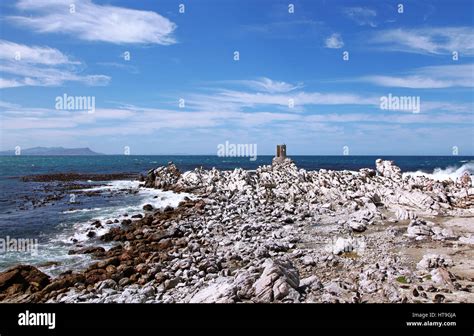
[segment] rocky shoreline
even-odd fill
[[[82,271],[68,271],[53,279],[32,266],[19,265],[0,274],[0,302],[61,302],[132,303],[211,302],[228,303],[249,302],[474,302],[474,188],[467,174],[459,181],[435,181],[425,177],[402,176],[400,169],[391,161],[376,160],[375,169],[364,168],[357,172],[324,170],[310,171],[300,169],[288,158],[250,172],[240,169],[227,171],[197,169],[183,173],[172,163],[152,170],[143,179],[143,186],[193,194],[196,199],[187,198],[176,208],[155,209],[150,205],[144,207],[144,213],[122,221],[120,227],[113,227],[99,239],[115,245],[107,250],[99,246],[74,250],[70,253],[93,255],[98,260]],[[100,222],[91,225],[108,225]]]

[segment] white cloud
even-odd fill
[[[0,78],[0,89],[5,88],[10,88],[23,86],[25,85],[21,82],[16,80],[12,80],[8,79]]]
[[[374,84],[387,87],[398,87],[418,89],[431,89],[455,87],[474,87],[474,64],[464,64],[460,65],[430,66],[416,69],[403,76],[393,76],[379,75],[362,77],[361,80]]]
[[[329,114],[318,114],[306,116],[304,119],[307,121],[318,122],[351,123],[355,122],[372,123],[406,124],[467,124],[472,123],[472,116],[465,114],[417,114],[413,113],[399,114],[376,114],[376,115],[368,113],[356,113],[340,114],[333,113]]]
[[[16,61],[15,57],[19,56],[21,61],[32,64],[56,65],[61,64],[77,64],[77,62],[73,62],[65,55],[59,51],[59,50],[47,47],[33,46],[33,47],[20,44],[4,40],[0,40],[0,60],[7,60]]]
[[[471,27],[444,27],[442,28],[437,28],[395,29],[376,32],[370,42],[386,50],[426,54],[451,54],[455,51],[459,52],[459,57],[468,56],[474,56],[474,29]]]
[[[1,100],[0,101],[0,108],[7,109],[17,109],[21,108],[21,106],[17,104],[12,103]]]
[[[344,45],[344,43],[340,35],[341,34],[334,33],[325,40],[325,44],[326,48],[337,49],[342,48]]]
[[[212,103],[219,103],[236,104],[241,107],[255,107],[259,105],[273,105],[283,107],[288,107],[289,99],[293,99],[295,106],[316,105],[346,105],[350,104],[357,105],[376,105],[380,103],[377,97],[367,97],[354,94],[342,93],[299,92],[282,94],[280,93],[273,94],[256,92],[251,92],[231,90],[221,90],[211,95],[199,95],[194,97],[198,100],[205,101]]]
[[[10,78],[0,78],[0,88],[10,88],[24,86],[58,86],[68,81],[80,82],[89,85],[104,85],[109,82],[110,77],[103,75],[85,75],[79,74],[79,67],[81,63],[73,60],[56,49],[39,46],[29,46],[8,41],[0,40],[0,64],[2,71],[2,76],[6,75]]]
[[[303,112],[306,106],[317,105],[366,105],[379,106],[379,97],[340,92],[326,93],[320,92],[302,91],[303,83],[296,84],[278,81],[264,77],[257,80],[234,80],[220,81],[213,83],[221,86],[217,87],[208,87],[209,93],[194,93],[185,97],[186,107],[195,110],[243,111],[249,108],[260,109],[270,106],[293,113]],[[236,84],[247,88],[231,88]],[[290,99],[294,103],[294,107],[290,107]]]
[[[357,123],[368,124],[378,123],[397,124],[467,124],[472,122],[472,117],[467,114],[415,114],[411,113],[401,114],[391,112],[377,113],[364,112],[348,113],[323,113],[301,114],[262,111],[256,112],[228,111],[186,111],[130,106],[126,108],[97,108],[94,114],[76,111],[68,111],[40,108],[29,108],[3,102],[0,102],[0,106],[5,107],[2,112],[2,132],[7,132],[21,130],[49,130],[53,132],[60,132],[67,127],[68,136],[92,136],[136,134],[149,134],[156,130],[171,129],[189,129],[210,128],[214,129],[231,126],[232,130],[244,129],[250,127],[266,126],[273,124],[287,127],[312,124],[327,125],[329,130],[331,124]]]
[[[367,25],[372,27],[376,27],[377,25],[374,19],[377,15],[376,11],[372,9],[360,7],[349,7],[343,9],[343,13],[348,17],[358,24],[362,26]]]
[[[365,78],[367,81],[377,85],[389,87],[395,87],[414,88],[418,89],[423,88],[444,88],[452,86],[452,84],[445,81],[441,81],[429,78],[417,76],[393,77],[395,76],[369,76]]]
[[[473,113],[473,103],[455,103],[436,101],[427,101],[422,103],[422,109],[424,112],[431,111],[445,111],[459,113]],[[471,122],[474,121],[471,118]]]
[[[45,33],[65,33],[83,40],[107,42],[119,44],[140,43],[148,43],[166,45],[176,43],[173,33],[177,26],[173,22],[155,12],[131,9],[109,5],[98,5],[89,0],[77,0],[73,2],[65,0],[19,0],[17,6],[20,10],[31,13],[24,16],[9,16],[9,20],[23,27],[28,27],[36,32]],[[75,4],[75,13],[70,13],[70,4]]]
[[[312,133],[324,134],[330,138],[339,134],[344,136],[346,129],[351,129],[351,133],[355,136],[365,127],[396,127],[408,124],[418,128],[426,124],[442,127],[446,125],[464,125],[472,123],[472,111],[472,105],[446,102],[421,101],[422,112],[432,111],[432,113],[412,113],[393,111],[383,111],[379,109],[380,96],[367,96],[349,93],[306,92],[298,89],[288,92],[277,92],[291,89],[296,85],[269,80],[227,81],[233,84],[241,84],[254,90],[241,91],[218,88],[207,88],[210,92],[186,95],[186,109],[179,109],[177,104],[169,108],[144,107],[124,104],[108,107],[96,106],[95,113],[54,109],[55,99],[51,97],[50,108],[31,108],[0,101],[0,109],[2,117],[2,132],[9,145],[28,134],[28,143],[34,139],[41,142],[45,138],[57,137],[58,144],[64,145],[64,139],[100,139],[105,136],[121,138],[128,136],[155,134],[161,134],[165,131],[186,132],[186,134],[204,132],[215,134],[222,130],[227,130],[233,134],[240,132],[256,132],[261,136],[261,130],[266,132],[287,129],[304,138],[310,138]],[[309,108],[303,113],[297,106],[308,107],[318,105],[330,105],[330,109]],[[288,109],[288,100],[291,96],[295,101],[295,109]],[[364,107],[345,110],[346,105]],[[431,68],[422,68],[419,72],[431,72]],[[437,69],[441,73],[450,73],[449,69]],[[255,108],[251,112],[248,107]]]
[[[251,88],[255,90],[260,91],[271,93],[281,93],[293,91],[301,88],[304,86],[301,84],[293,84],[282,81],[277,81],[264,77],[253,80],[238,80],[222,81],[222,83],[236,84],[245,86]]]

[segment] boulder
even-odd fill
[[[177,167],[171,161],[167,166],[163,166],[149,171],[145,179],[145,187],[156,188],[165,189],[163,190],[168,190],[172,189],[177,182],[181,175],[181,173]]]
[[[154,207],[150,204],[146,204],[143,206],[143,210],[148,211],[153,211],[154,209]]]
[[[354,245],[353,247],[352,239],[344,239],[346,238],[339,237],[336,241],[332,248],[332,252],[337,255],[342,253],[345,252],[350,252],[354,250]]]
[[[105,250],[103,247],[93,246],[90,246],[86,247],[74,250],[71,250],[67,253],[71,255],[76,254],[101,254],[105,252]]]
[[[191,303],[215,303],[232,302],[233,292],[232,279],[225,277],[221,277],[214,280],[211,284],[195,293],[189,301]]]
[[[367,228],[366,222],[364,221],[359,221],[361,222],[355,221],[350,221],[348,225],[354,232],[362,232],[366,230]]]
[[[432,228],[424,221],[420,219],[415,219],[410,222],[410,223],[407,229],[407,234],[409,237],[416,238],[421,238],[425,236],[429,236],[434,234],[433,233]]]
[[[40,291],[50,283],[50,277],[33,266],[27,265],[19,265],[0,273],[0,298],[4,299],[14,295],[27,293],[28,294]]]
[[[322,284],[318,277],[314,275],[313,275],[311,276],[310,276],[301,280],[300,283],[300,288],[303,289],[309,288],[312,290],[322,289]]]
[[[427,254],[425,255],[424,255],[421,261],[417,264],[417,268],[422,269],[430,269],[442,267],[446,267],[453,266],[453,261],[449,258],[446,256],[441,255],[437,254]]]
[[[395,165],[393,161],[387,160],[377,159],[376,162],[376,170],[379,175],[395,180],[398,180],[402,178],[401,169],[397,166]]]
[[[280,301],[286,297],[290,292],[291,289],[297,289],[299,286],[299,274],[297,269],[292,265],[290,261],[276,260],[267,259],[264,264],[264,270],[260,277],[253,286],[255,293],[254,301],[259,302],[269,302]]]
[[[453,276],[444,268],[443,267],[439,267],[434,269],[430,272],[431,276],[431,280],[436,284],[440,286],[448,287],[452,287],[453,283],[452,280]]]

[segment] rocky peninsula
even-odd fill
[[[374,169],[364,168],[356,172],[323,170],[311,171],[300,169],[287,157],[252,171],[237,169],[229,171],[197,169],[181,173],[173,163],[149,171],[142,179],[142,186],[192,194],[175,208],[155,209],[150,205],[144,207],[143,212],[123,221],[100,237],[101,242],[113,242],[113,247],[107,250],[100,246],[73,250],[69,253],[92,255],[97,260],[84,270],[69,270],[54,279],[30,265],[19,265],[0,274],[0,302],[131,303],[195,303],[280,302],[284,303],[313,302],[352,303],[375,302],[474,302],[474,188],[468,175],[457,181],[437,181],[423,176],[404,176],[393,161],[376,160]],[[109,224],[93,222],[90,227]]]

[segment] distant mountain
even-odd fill
[[[100,153],[95,152],[88,148],[74,148],[52,147],[33,147],[35,148],[22,149],[19,155],[105,155]],[[15,150],[8,150],[6,151],[0,151],[0,155],[7,156],[15,155]]]

